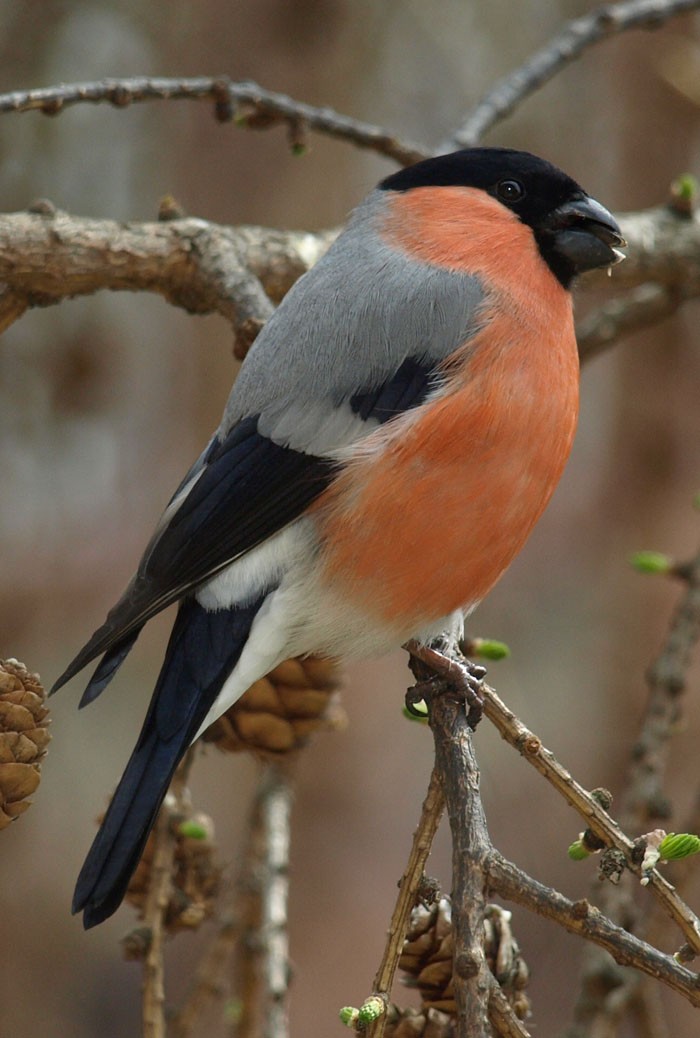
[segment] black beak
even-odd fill
[[[549,239],[549,247],[569,268],[571,276],[593,269],[612,266],[626,258],[619,248],[626,245],[618,224],[610,212],[593,198],[583,195],[581,197],[565,203],[552,212],[543,230]]]

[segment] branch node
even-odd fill
[[[28,213],[54,218],[58,211],[56,206],[49,200],[45,198],[39,198],[30,203],[27,209]]]
[[[59,97],[53,97],[43,102],[40,108],[40,111],[47,116],[54,116],[59,114],[62,112],[64,105],[63,99]]]
[[[465,951],[456,956],[454,962],[454,969],[457,974],[464,979],[469,979],[477,976],[481,968],[483,961],[483,954],[481,956],[474,951]]]
[[[591,904],[585,899],[581,899],[573,903],[571,911],[573,919],[582,920],[587,918],[591,910]]]
[[[234,116],[234,108],[231,96],[231,79],[227,76],[216,77],[212,87],[212,93],[214,100],[214,113],[216,121],[224,123],[232,120]]]
[[[123,85],[117,84],[108,92],[108,98],[113,106],[121,108],[127,107],[133,102],[134,98],[133,93]]]
[[[526,756],[534,756],[538,755],[542,748],[541,740],[533,733],[527,730],[517,739],[517,747],[522,754]]]
[[[166,222],[185,218],[187,214],[183,206],[170,194],[167,194],[160,199],[158,206],[157,217],[158,222]]]
[[[153,934],[151,926],[138,926],[129,931],[121,940],[122,952],[124,959],[128,961],[144,961],[152,944]]]

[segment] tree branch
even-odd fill
[[[248,922],[254,924],[248,933],[243,935],[242,947],[255,975],[253,986],[244,996],[249,1003],[243,1009],[248,1033],[258,1033],[264,1038],[284,1038],[288,1034],[287,999],[289,981],[288,918],[289,854],[290,847],[292,792],[289,761],[265,761],[252,810],[251,831],[251,872],[254,888],[251,892],[252,908]],[[259,1033],[254,1023],[256,1009],[260,1014]]]
[[[621,826],[627,831],[645,831],[660,819],[664,820],[670,815],[670,805],[663,790],[671,738],[677,729],[680,716],[680,696],[691,659],[691,651],[700,631],[700,552],[693,560],[675,569],[687,584],[657,658],[647,671],[649,694],[643,722],[632,752],[620,807]],[[592,1033],[598,1022],[619,1020],[625,1011],[643,1001],[644,988],[638,975],[628,973],[615,978],[616,984],[611,986],[611,966],[608,956],[598,949],[588,954],[580,993],[574,1012],[575,1025],[571,1035]],[[601,908],[612,921],[645,936],[659,945],[657,917],[662,913],[651,911],[647,902],[644,915],[632,897],[631,877],[627,874],[618,885],[606,884],[597,896]],[[676,867],[675,884],[676,896],[682,896],[677,872],[680,862]],[[692,823],[690,828],[681,827],[681,831],[696,831]]]
[[[630,966],[662,982],[684,996],[693,1006],[700,1007],[700,984],[698,975],[676,962],[672,956],[668,956],[614,924],[594,907],[584,900],[573,902],[555,890],[537,882],[493,850],[487,859],[486,866],[490,890],[544,917],[556,922],[569,932],[577,934],[605,949],[621,965]]]
[[[182,816],[182,801],[186,794],[188,776],[195,750],[190,748],[177,769],[168,793],[159,813],[154,830],[155,842],[150,877],[150,882],[144,909],[144,925],[147,935],[147,943],[144,957],[142,991],[143,1038],[166,1038],[163,952],[165,937],[165,914],[171,894],[176,835],[173,826],[174,820]]]
[[[411,913],[416,904],[425,866],[444,811],[445,800],[437,770],[433,770],[423,805],[418,826],[415,832],[407,864],[399,884],[399,892],[388,930],[386,946],[373,983],[373,992],[386,1002],[389,998],[396,970],[409,927]],[[366,1029],[367,1038],[382,1038],[387,1017],[383,1013]]]
[[[0,215],[0,320],[1,332],[30,307],[51,305],[66,298],[93,293],[101,289],[154,292],[193,314],[218,313],[230,322],[237,339],[237,354],[241,357],[272,309],[298,277],[317,261],[337,234],[337,230],[313,233],[252,227],[225,227],[194,218],[138,223],[123,223],[72,216],[41,201],[28,212]],[[623,292],[580,326],[579,345],[584,360],[611,345],[621,335],[675,310],[683,301],[700,296],[700,219],[679,214],[668,206],[642,212],[621,215],[621,225],[629,243],[628,260],[614,269],[612,285]],[[583,285],[608,285],[603,274],[585,279]]]
[[[587,361],[607,349],[624,336],[656,324],[677,312],[684,303],[700,295],[700,220],[696,211],[681,211],[673,198],[669,204],[641,212],[621,214],[619,218],[621,228],[628,243],[625,262],[613,268],[611,283],[617,294],[577,325],[577,340],[582,361]],[[592,286],[605,290],[607,280],[604,272],[600,271],[583,277],[578,290],[585,291]]]
[[[42,204],[39,211],[0,216],[0,279],[5,285],[0,297],[0,328],[5,328],[28,307],[50,305],[72,297],[91,294],[101,289],[157,292],[174,305],[196,314],[218,313],[230,322],[238,339],[242,339],[241,353],[250,340],[250,323],[259,328],[273,310],[272,302],[278,301],[296,279],[323,254],[334,233],[283,232],[250,227],[228,228],[191,218],[162,222],[121,224],[115,221],[73,217]]]
[[[625,295],[609,300],[577,325],[577,339],[581,361],[588,361],[604,352],[622,338],[642,329],[650,328],[676,313],[687,299],[691,297],[676,289],[653,283],[646,283],[632,289]]]
[[[484,685],[484,713],[507,742],[519,751],[524,758],[548,781],[585,820],[587,825],[604,844],[621,852],[630,871],[641,878],[643,873],[636,859],[635,846],[593,796],[583,788],[543,745],[539,738],[525,727],[505,705],[490,687]],[[643,876],[657,899],[677,925],[694,954],[700,954],[700,922],[692,911],[678,896],[674,888],[656,869]]]
[[[457,1038],[484,1038],[489,1032],[487,1020],[492,977],[484,953],[484,922],[486,878],[485,863],[492,849],[488,833],[479,791],[479,771],[472,745],[472,735],[463,701],[443,689],[429,696],[429,715],[435,743],[436,765],[443,787],[452,836],[452,915],[454,950],[453,978],[458,1020]]]
[[[663,789],[671,736],[677,731],[681,713],[680,697],[684,690],[693,647],[700,635],[700,551],[693,560],[677,569],[686,581],[683,595],[674,615],[659,653],[647,672],[646,679],[649,691],[647,707],[641,731],[635,743],[629,768],[622,805],[621,823],[626,829],[641,828],[668,817],[669,809]]]
[[[208,101],[213,104],[216,120],[223,122],[233,120],[236,124],[251,129],[265,129],[281,123],[287,125],[293,146],[301,146],[300,134],[307,128],[330,137],[343,140],[393,159],[401,165],[408,165],[430,155],[429,150],[420,145],[401,139],[382,128],[353,119],[326,106],[319,108],[294,100],[286,95],[269,91],[250,81],[233,82],[226,76],[215,77],[171,78],[149,77],[111,78],[98,81],[54,86],[38,89],[0,94],[0,113],[20,113],[35,111],[48,115],[58,115],[68,107],[82,103],[107,103],[120,108],[139,102],[181,100]]]
[[[547,44],[532,55],[520,66],[497,82],[467,116],[461,127],[439,146],[438,152],[450,151],[457,147],[472,147],[480,141],[488,130],[511,113],[524,100],[547,83],[565,67],[581,56],[588,48],[616,34],[636,28],[656,29],[672,18],[700,8],[700,0],[624,0],[619,3],[602,5],[590,13],[567,23]]]

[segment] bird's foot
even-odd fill
[[[406,706],[408,711],[414,714],[420,714],[415,705],[423,700],[429,703],[430,697],[437,694],[450,693],[455,694],[464,700],[467,711],[467,724],[474,731],[483,715],[484,698],[483,693],[483,680],[486,674],[486,668],[454,654],[447,655],[434,647],[411,642],[406,647],[414,659],[425,665],[432,673],[426,675],[424,667],[416,676],[420,678],[416,685],[409,689],[406,696]]]

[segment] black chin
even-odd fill
[[[569,288],[572,281],[576,276],[590,270],[609,267],[620,261],[620,254],[594,232],[581,227],[563,230],[543,241],[539,242],[541,251],[548,264],[564,287]]]

